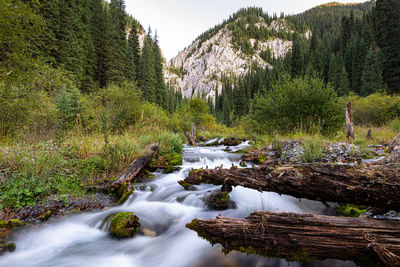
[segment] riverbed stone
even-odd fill
[[[130,238],[134,236],[137,232],[140,226],[139,218],[131,212],[120,212],[113,217],[111,221],[110,228],[110,232],[112,236],[119,238]]]

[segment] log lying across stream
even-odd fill
[[[144,156],[141,157],[136,159],[130,164],[128,168],[117,180],[113,182],[111,186],[111,190],[114,192],[119,191],[117,190],[127,184],[129,185],[138,173],[153,159],[154,155],[158,149],[158,144],[150,144],[145,148],[144,152]]]
[[[327,164],[315,163],[313,164],[304,164],[282,167],[270,167],[266,166],[262,167],[241,169],[237,168],[225,169],[220,168],[212,169],[194,170],[185,180],[178,182],[186,188],[203,183],[222,185],[241,186],[254,189],[261,191],[270,191],[289,195],[300,198],[306,198],[321,201],[329,201],[365,205],[380,208],[386,210],[400,210],[400,164],[367,165]]]
[[[290,260],[301,261],[330,258],[354,261],[361,265],[376,266],[381,260],[388,266],[400,266],[400,239],[400,223],[392,221],[383,221],[361,218],[349,218],[307,214],[256,212],[243,219],[219,217],[211,219],[194,220],[186,226],[197,232],[199,236],[208,240],[213,244],[219,243],[223,246],[225,251],[235,250],[272,257],[282,257]]]

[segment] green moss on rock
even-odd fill
[[[139,229],[140,225],[139,218],[131,212],[120,212],[113,217],[111,221],[110,228],[110,232],[112,236],[119,238],[130,238],[134,236],[137,232]]]
[[[349,217],[358,217],[362,214],[365,214],[366,210],[365,207],[358,206],[354,206],[347,204],[345,205],[340,205],[335,207],[336,212],[340,215],[342,216]]]

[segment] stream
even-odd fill
[[[318,202],[267,192],[261,192],[236,186],[230,194],[231,200],[236,204],[232,208],[222,211],[210,210],[203,202],[204,194],[221,187],[210,185],[200,185],[193,191],[186,191],[176,182],[187,177],[190,170],[201,168],[212,168],[223,165],[224,168],[229,168],[234,164],[239,166],[241,155],[224,151],[225,146],[211,147],[191,147],[185,146],[183,152],[183,163],[180,170],[170,174],[154,173],[155,178],[144,184],[136,184],[134,194],[122,205],[101,211],[51,219],[48,223],[27,226],[15,232],[10,241],[16,242],[17,250],[0,257],[0,266],[19,267],[73,266],[114,267],[137,266],[154,267],[163,266],[167,267],[194,266],[198,267],[213,266],[230,266],[234,267],[249,266],[312,266],[355,266],[354,263],[335,260],[316,261],[311,263],[286,262],[284,259],[268,258],[236,252],[225,255],[221,252],[221,245],[212,245],[196,235],[198,234],[186,228],[186,224],[196,218],[214,218],[220,214],[227,217],[244,217],[255,211],[276,211],[307,212],[331,215],[335,211]],[[110,218],[115,214],[124,211],[131,211],[140,218],[141,230],[135,238],[123,240],[118,240],[111,237],[108,232]],[[233,152],[248,147],[248,141],[232,148]]]

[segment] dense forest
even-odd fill
[[[317,7],[298,15],[285,17],[295,30],[289,38],[293,43],[292,51],[284,58],[274,58],[268,53],[264,53],[264,59],[274,65],[273,69],[263,69],[255,66],[243,77],[224,77],[222,94],[217,93],[216,98],[208,100],[211,110],[214,106],[210,103],[215,101],[215,108],[214,113],[220,122],[230,125],[247,114],[246,120],[253,118],[257,121],[266,121],[260,113],[266,101],[273,103],[277,103],[284,98],[284,94],[289,94],[295,92],[286,92],[288,81],[297,80],[306,88],[313,84],[312,80],[323,80],[323,85],[316,86],[331,98],[352,96],[357,95],[365,97],[377,93],[399,94],[400,83],[398,79],[400,70],[399,45],[393,41],[399,38],[399,20],[392,14],[400,12],[398,1],[378,1],[373,8],[373,2],[346,5],[334,3]],[[261,14],[259,9],[250,8],[241,11],[237,14],[244,16],[248,22],[257,20]],[[287,110],[287,112],[300,114],[293,122],[300,124],[299,118],[306,118],[316,114],[322,114],[321,110],[298,110]],[[268,112],[269,116],[278,118],[282,116],[283,110],[277,111],[275,104]],[[299,102],[303,103],[308,99],[304,93],[298,92]],[[313,36],[308,39],[300,33],[310,29]],[[249,37],[242,34],[240,40],[248,43]],[[321,109],[326,105],[316,98],[312,103],[321,102]],[[287,107],[289,103],[281,102],[278,105]],[[398,108],[394,115],[389,120],[399,115]],[[272,18],[262,13],[269,22]],[[321,121],[322,117],[318,116],[314,119]],[[371,119],[370,124],[380,124],[375,122]],[[273,129],[276,122],[271,122]],[[284,85],[279,84],[280,79]]]
[[[12,135],[28,125],[27,120],[37,124],[43,118],[48,124],[36,127],[53,127],[49,124],[61,124],[67,128],[73,124],[84,105],[98,105],[82,99],[105,98],[106,87],[127,85],[146,100],[172,113],[183,98],[165,85],[163,71],[164,60],[159,46],[157,33],[153,34],[151,28],[146,33],[139,22],[126,13],[124,0],[113,0],[108,3],[102,0],[68,1],[64,0],[48,1],[11,1],[1,0],[0,53],[0,111],[1,123],[0,136]],[[55,111],[59,117],[51,121]],[[83,123],[89,124],[88,120],[81,118]]]

